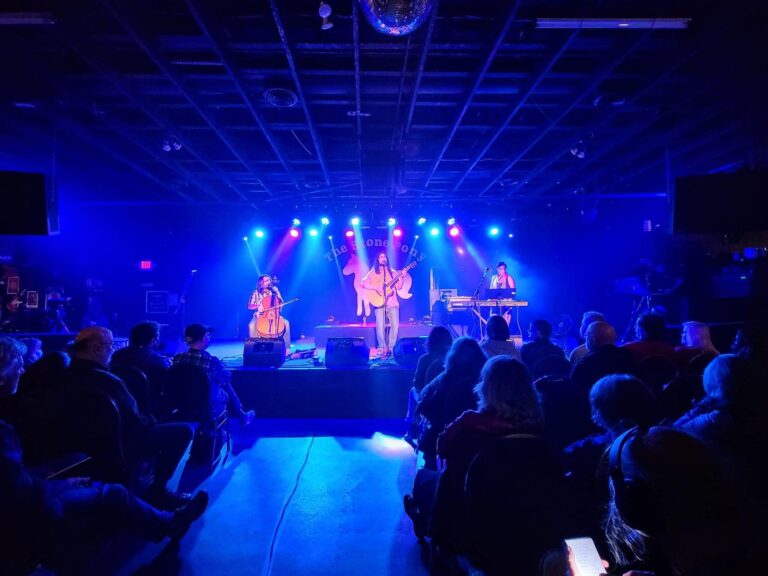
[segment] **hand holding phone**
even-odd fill
[[[569,550],[569,564],[571,565],[574,576],[604,576],[606,573],[606,569],[592,539],[588,537],[582,537],[582,538],[566,539],[565,542]]]

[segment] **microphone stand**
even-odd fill
[[[480,290],[484,283],[490,268],[486,267],[483,273],[482,277],[475,290],[472,296],[473,300],[474,300],[475,314],[478,318],[480,339],[484,337],[483,331],[482,312],[477,304],[479,297]]]
[[[186,299],[197,270],[192,269],[186,279],[176,308],[174,312],[174,316],[181,320],[180,321],[179,331],[181,340],[183,340],[184,331],[186,327]]]

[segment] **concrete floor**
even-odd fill
[[[416,462],[412,449],[396,436],[398,423],[363,421],[261,421],[236,433],[235,448],[224,466],[200,486],[210,493],[211,500],[205,516],[192,527],[180,546],[164,545],[146,546],[121,569],[121,574],[162,575],[323,575],[360,574],[365,576],[426,574],[420,558],[421,551],[402,508],[402,495],[410,491]],[[389,428],[393,436],[375,431]]]

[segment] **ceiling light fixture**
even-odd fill
[[[329,19],[332,13],[332,7],[324,1],[320,1],[320,6],[318,12],[319,16],[322,18],[321,29],[326,30],[333,28],[334,24]]]
[[[688,18],[537,18],[536,23],[536,28],[541,29],[687,29],[692,19]]]

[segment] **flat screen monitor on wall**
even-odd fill
[[[45,174],[9,171],[0,171],[0,235],[46,235],[58,233],[58,207],[52,192],[47,183]]]

